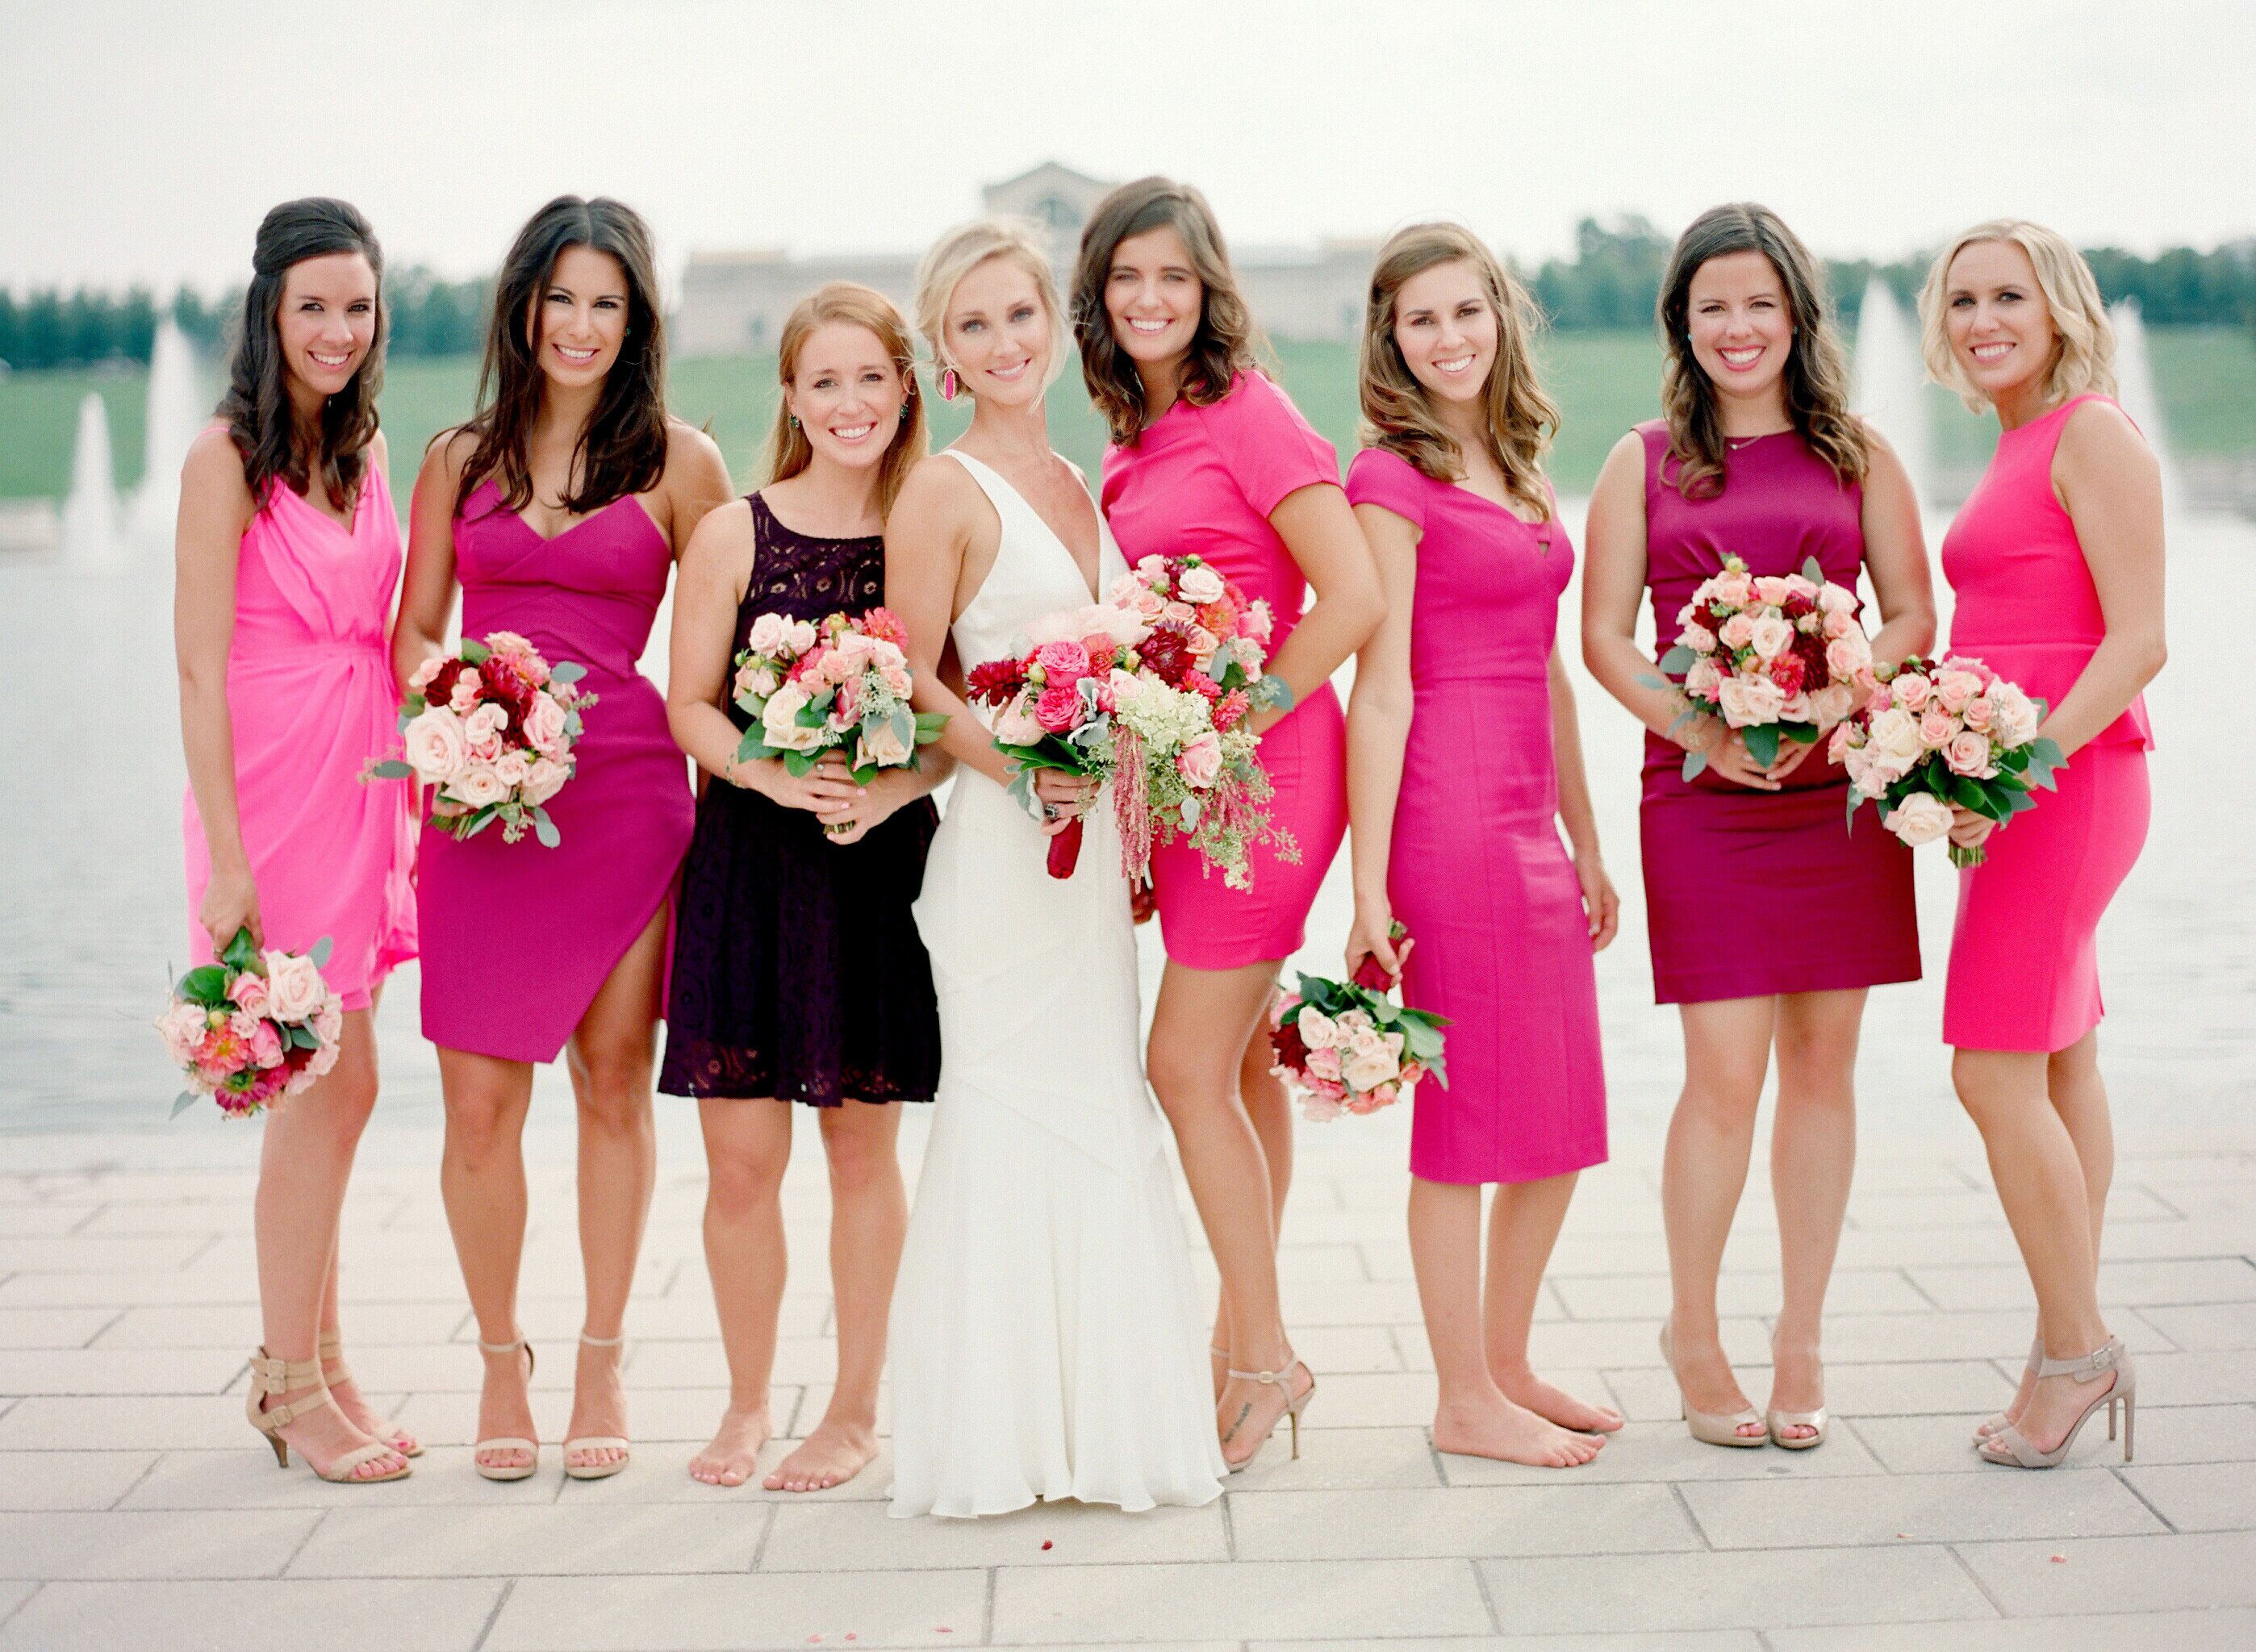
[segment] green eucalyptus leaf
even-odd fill
[[[194,1091],[182,1090],[176,1097],[168,1115],[168,1119],[177,1119],[180,1114],[194,1106],[200,1098]]]
[[[536,805],[532,812],[534,832],[538,841],[546,847],[555,848],[560,845],[560,833],[548,815],[544,806]]]
[[[192,969],[181,977],[175,988],[179,996],[208,1009],[220,1007],[227,1002],[225,995],[229,972],[223,965],[211,964]]]
[[[333,938],[326,934],[317,938],[307,954],[317,968],[326,968],[334,951]]]
[[[575,662],[565,661],[555,664],[551,668],[550,679],[553,684],[568,685],[577,682],[586,676],[586,667]]]
[[[1775,724],[1748,725],[1739,731],[1750,756],[1758,766],[1766,768],[1776,760],[1779,750],[1780,731]]]
[[[1681,778],[1688,782],[1695,778],[1708,768],[1708,758],[1703,751],[1687,751],[1681,770]]]
[[[1698,654],[1688,645],[1677,642],[1662,654],[1657,663],[1661,671],[1673,675],[1680,675],[1688,671],[1699,657]]]
[[[248,925],[238,928],[221,954],[219,961],[233,971],[239,972],[250,969],[258,958],[258,953]]]
[[[366,772],[370,777],[378,779],[396,779],[412,778],[416,772],[412,766],[402,759],[394,758],[385,760],[371,765]]]
[[[473,666],[481,664],[490,657],[491,650],[483,642],[475,638],[464,637],[459,650],[459,657]]]

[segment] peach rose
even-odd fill
[[[524,721],[525,737],[537,752],[550,757],[557,756],[564,748],[568,730],[568,714],[547,693],[539,693],[533,697]]]
[[[1889,685],[1893,704],[1915,714],[1924,710],[1932,692],[1932,684],[1928,677],[1917,671],[1900,671],[1891,681]]]
[[[493,765],[474,762],[448,784],[447,791],[457,801],[475,810],[498,804],[507,799],[511,789],[500,778]]]
[[[1793,593],[1793,585],[1789,578],[1774,576],[1760,576],[1752,580],[1756,600],[1764,604],[1773,606],[1782,606]]]
[[[1974,731],[1987,734],[1991,728],[1993,718],[1993,704],[1986,695],[1979,695],[1967,702],[1962,717],[1967,728]]]
[[[430,706],[409,722],[403,733],[405,759],[425,783],[437,784],[448,783],[462,770],[467,759],[467,744],[461,719],[445,706]]]
[[[1950,808],[1931,793],[1917,792],[1906,798],[1883,822],[1884,826],[1907,845],[1914,848],[1940,840],[1949,833],[1953,819]]]
[[[1955,773],[1977,779],[1989,779],[1998,772],[1992,759],[1992,749],[1989,740],[1981,733],[1969,731],[1957,734],[1944,749],[1945,764]]]
[[[1181,600],[1195,606],[1203,606],[1217,600],[1224,594],[1226,587],[1222,575],[1209,566],[1200,563],[1186,566],[1177,583],[1177,594]]]
[[[1703,626],[1694,622],[1688,622],[1681,628],[1677,640],[1681,644],[1699,653],[1713,652],[1717,644],[1717,636]]]
[[[1312,1008],[1304,1008],[1296,1023],[1304,1046],[1312,1051],[1336,1048],[1342,1042],[1342,1035],[1336,1021]]]
[[[1828,582],[1818,593],[1817,601],[1820,610],[1829,616],[1837,615],[1845,616],[1853,613],[1858,600],[1853,590],[1836,583]]]
[[[269,951],[264,954],[268,990],[266,1014],[278,1021],[293,1023],[306,1019],[320,1009],[329,995],[318,968],[307,956]]]
[[[912,754],[911,746],[900,738],[893,721],[880,720],[873,726],[865,725],[857,743],[856,767],[873,765],[880,767],[899,766],[907,763]]]
[[[521,798],[528,806],[542,805],[556,794],[573,772],[571,765],[544,756],[538,756],[530,763],[522,786]]]
[[[2016,685],[2001,681],[1990,689],[1995,737],[2000,745],[2008,749],[2030,742],[2036,735],[2040,721],[2033,700]]]
[[[1946,747],[1959,731],[1960,724],[1937,704],[1930,704],[1919,719],[1918,732],[1921,745],[1930,750],[1940,750]]]
[[[1979,677],[1963,669],[1946,667],[1935,678],[1936,693],[1945,709],[1954,715],[1959,715],[1972,700],[1982,693],[1984,685]]]
[[[768,746],[781,750],[809,751],[822,742],[824,737],[822,729],[799,726],[796,715],[810,700],[807,690],[798,683],[786,683],[769,699],[763,710],[761,721],[763,738]]]
[[[1735,676],[1723,680],[1718,690],[1718,701],[1727,722],[1735,728],[1776,721],[1785,704],[1786,695],[1767,678],[1747,678]]]
[[[501,783],[513,791],[522,786],[529,777],[531,762],[523,752],[511,750],[504,753],[494,765],[495,773]]]
[[[1748,614],[1742,612],[1731,615],[1724,621],[1719,633],[1720,642],[1734,650],[1750,646],[1754,634],[1755,620]]]
[[[1793,626],[1781,616],[1767,615],[1755,621],[1751,629],[1750,642],[1759,657],[1766,661],[1772,659],[1791,646],[1794,634]]]
[[[1211,788],[1218,777],[1222,764],[1222,750],[1219,736],[1210,732],[1200,735],[1186,745],[1177,756],[1176,765],[1184,780],[1195,789],[1203,791]]]
[[[1825,657],[1829,672],[1837,678],[1852,678],[1868,665],[1871,658],[1869,644],[1860,631],[1852,630],[1827,643]]]

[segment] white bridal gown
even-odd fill
[[[1044,866],[1047,841],[1019,804],[984,774],[959,767],[946,815],[931,846],[915,916],[932,962],[942,1037],[942,1074],[890,1318],[894,1515],[983,1516],[1064,1497],[1136,1509],[1214,1500],[1223,1474],[1201,1318],[1160,1114],[1142,1075],[1136,951],[1129,898],[1110,806],[1092,811],[1074,876],[1053,880]],[[1030,622],[1092,601],[1073,555],[998,474],[969,455],[951,453],[983,488],[1002,521],[994,566],[951,632],[964,667],[1014,654]],[[1101,524],[1100,587],[1126,572],[1121,554]]]

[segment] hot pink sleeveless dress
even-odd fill
[[[280,483],[274,483],[243,534],[238,552],[235,625],[226,674],[241,834],[250,858],[268,947],[305,953],[326,935],[333,947],[322,975],[349,1010],[368,1009],[374,988],[417,950],[412,798],[406,781],[362,783],[361,770],[396,749],[398,698],[386,634],[404,558],[399,531],[383,470],[370,466],[349,528]],[[191,791],[182,806],[192,966],[213,961],[211,942],[196,918],[212,872],[201,816]]]
[[[1694,1002],[1867,987],[1920,978],[1911,853],[1863,808],[1845,831],[1847,777],[1820,748],[1773,793],[1743,787],[1708,770],[1688,783],[1681,778],[1682,749],[1652,732],[1646,735],[1639,831],[1656,1002]],[[1756,576],[1786,576],[1815,557],[1827,580],[1855,589],[1864,558],[1861,485],[1846,484],[1791,431],[1764,436],[1727,449],[1722,492],[1688,500],[1676,485],[1665,423],[1638,425],[1646,453],[1647,571],[1658,647],[1664,653],[1678,635],[1676,615],[1701,582],[1721,571],[1725,554],[1737,553]]]
[[[694,807],[686,759],[672,740],[661,695],[635,670],[673,566],[670,541],[638,499],[624,496],[546,541],[485,482],[474,490],[453,528],[466,636],[504,629],[524,634],[551,664],[579,662],[598,702],[585,712],[574,776],[546,806],[562,840],[553,850],[529,835],[511,845],[495,828],[463,843],[440,831],[423,831],[419,874],[423,937],[422,1024],[425,1036],[439,1046],[530,1063],[554,1060],[614,967],[668,900],[693,832]]]
[[[1944,1042],[1960,1049],[2053,1052],[2069,1047],[2097,1025],[2103,1015],[2094,935],[2100,917],[2142,849],[2152,809],[2146,754],[2154,742],[2143,697],[2069,759],[2053,792],[2037,791],[2037,805],[1989,837],[1985,863],[1962,871],[1944,1006]],[[2075,525],[2052,489],[2051,467],[2062,434],[2075,407],[2106,397],[2088,394],[2002,435],[1991,464],[1942,542],[1942,565],[1955,597],[1950,651],[1973,656],[2056,709],[2105,635],[2104,620]]]
[[[1131,566],[1146,555],[1197,552],[1255,598],[1266,599],[1273,615],[1273,657],[1299,621],[1308,601],[1305,578],[1267,517],[1301,487],[1340,483],[1336,455],[1273,381],[1255,371],[1238,374],[1223,400],[1202,408],[1180,400],[1142,432],[1135,446],[1109,446],[1103,460],[1102,507],[1115,538]],[[1294,839],[1300,859],[1288,863],[1265,843],[1251,855],[1251,888],[1234,891],[1181,839],[1153,852],[1151,875],[1167,957],[1188,967],[1217,970],[1285,959],[1300,947],[1316,890],[1343,838],[1346,826],[1344,718],[1334,691],[1327,684],[1270,728],[1260,741],[1260,761],[1273,784],[1270,819]]]
[[[1548,675],[1559,603],[1572,573],[1574,551],[1557,519],[1533,525],[1469,489],[1427,476],[1396,453],[1372,448],[1356,456],[1346,482],[1351,502],[1382,507],[1420,528],[1411,626],[1414,706],[1394,819],[1387,881],[1392,906],[1416,939],[1406,968],[1405,1002],[1446,1016],[1449,1087],[1422,1081],[1415,1089],[1410,1169],[1421,1180],[1463,1184],[1526,1182],[1576,1171],[1607,1158],[1605,1096],[1592,949],[1577,879],[1559,829]]]

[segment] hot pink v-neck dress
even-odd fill
[[[550,663],[578,662],[597,702],[585,711],[574,775],[546,807],[562,840],[550,849],[529,834],[512,845],[495,828],[465,842],[427,827],[422,833],[418,879],[423,930],[422,1029],[441,1047],[532,1063],[554,1060],[615,966],[668,901],[694,827],[687,763],[671,736],[661,695],[636,669],[673,566],[671,543],[639,501],[624,496],[546,541],[485,482],[474,490],[453,526],[456,566],[463,593],[462,634],[473,637],[504,629],[523,634]]]

